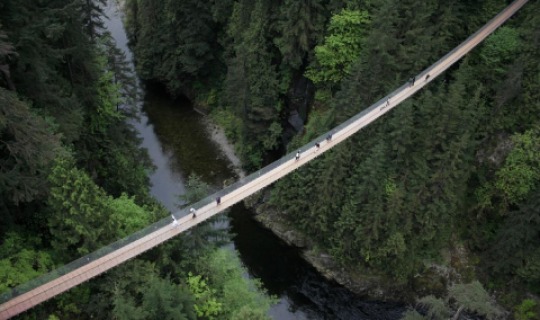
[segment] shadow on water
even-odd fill
[[[243,204],[235,205],[229,214],[231,221],[231,230],[235,235],[233,239],[235,247],[238,251],[244,264],[248,269],[251,275],[260,279],[270,294],[277,296],[280,300],[278,304],[271,309],[270,314],[274,319],[349,319],[368,320],[399,319],[404,309],[401,305],[363,300],[335,282],[329,281],[323,277],[310,265],[301,258],[299,250],[286,244],[276,237],[273,233],[259,225],[252,217],[252,212],[245,208]]]

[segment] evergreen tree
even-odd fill
[[[81,4],[81,11],[83,19],[82,22],[86,26],[87,30],[86,32],[90,37],[93,41],[97,37],[100,32],[104,29],[103,20],[102,20],[105,15],[103,11],[103,7],[107,6],[107,0],[79,0]]]
[[[68,157],[58,159],[50,177],[51,187],[51,193],[48,203],[51,210],[48,223],[50,232],[53,237],[52,244],[59,254],[75,256],[88,253],[108,244],[141,228],[150,222],[148,212],[134,204],[132,199],[125,196],[115,199],[110,197],[89,178],[87,174],[74,167],[73,161]]]
[[[28,236],[11,231],[6,234],[0,247],[0,293],[19,285],[25,283],[42,274],[52,270],[54,266],[53,260],[51,254],[46,250],[38,237],[34,236]]]
[[[280,12],[276,27],[280,37],[276,38],[275,43],[279,47],[282,57],[282,63],[283,63],[294,69],[299,69],[304,63],[316,43],[320,42],[320,38],[324,24],[326,19],[324,9],[324,1],[316,0],[303,0],[301,1],[287,0],[280,6]]]
[[[245,21],[246,6],[252,6],[242,1],[236,4],[231,23],[230,35],[234,40],[234,56],[231,60],[226,79],[227,86],[225,90],[228,104],[243,121],[243,129],[240,144],[242,148],[240,154],[247,161],[249,165],[257,167],[261,165],[264,152],[275,149],[278,145],[278,140],[282,130],[278,118],[281,107],[278,101],[279,93],[277,72],[271,62],[273,57],[269,47],[267,31],[273,9],[270,2],[266,0],[257,0],[253,5],[249,20]]]
[[[158,2],[151,0],[138,1],[129,0],[127,6],[129,10],[128,19],[128,27],[133,31],[129,35],[133,43],[133,47],[137,63],[136,67],[139,76],[146,80],[156,80],[164,83],[172,95],[190,95],[194,83],[199,81],[204,83],[206,78],[213,75],[220,70],[216,52],[220,50],[215,40],[214,23],[212,13],[212,7],[209,2],[191,0],[178,2],[173,0]]]
[[[0,230],[3,231],[14,222],[31,225],[31,217],[36,214],[25,213],[25,205],[45,200],[49,190],[46,178],[52,165],[57,152],[60,147],[59,137],[51,132],[50,127],[44,119],[33,112],[28,105],[19,99],[15,94],[0,87],[0,148],[0,188],[1,200],[0,213],[3,222]]]

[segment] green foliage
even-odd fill
[[[525,198],[525,197],[537,184],[540,179],[540,159],[538,155],[540,151],[540,129],[526,131],[524,134],[516,134],[513,138],[514,147],[506,159],[502,168],[498,170],[496,174],[495,187],[503,193],[505,200],[509,203],[517,203]]]
[[[82,285],[71,289],[70,291],[65,294],[61,295],[56,298],[57,301],[56,306],[54,313],[59,315],[59,317],[64,318],[79,318],[84,315],[85,309],[85,305],[80,302],[83,301],[89,301],[91,293],[90,287],[86,285]]]
[[[255,168],[260,166],[264,152],[272,150],[277,146],[281,129],[278,119],[281,109],[281,105],[278,100],[279,96],[279,82],[276,67],[272,65],[273,54],[271,45],[268,40],[268,26],[273,7],[271,2],[267,0],[258,0],[253,3],[242,1],[235,3],[228,32],[233,42],[230,50],[234,53],[227,62],[228,67],[225,82],[224,92],[226,105],[230,107],[235,116],[242,119],[242,129],[238,148],[246,166]]]
[[[244,306],[239,311],[232,315],[230,319],[233,320],[242,320],[246,319],[255,320],[268,320],[269,318],[267,314],[268,313],[263,310],[259,309],[252,309],[248,307]]]
[[[116,320],[144,320],[144,314],[140,312],[140,311],[135,305],[134,300],[127,297],[120,296],[116,296],[114,301],[114,305],[113,314]]]
[[[529,254],[525,260],[524,258],[523,264],[516,270],[516,274],[526,283],[530,284],[530,289],[536,292],[540,292],[540,249],[528,251]]]
[[[450,88],[440,87],[436,94],[427,93],[414,103],[406,103],[343,145],[336,147],[332,154],[322,156],[318,162],[301,169],[294,175],[278,183],[273,200],[293,223],[334,255],[337,260],[355,267],[362,265],[387,273],[404,282],[421,268],[423,260],[430,260],[445,245],[451,230],[453,216],[462,205],[462,198],[474,152],[472,134],[478,122],[470,116],[471,110],[484,111],[480,98],[481,91],[475,92],[471,98],[463,93],[469,88],[468,68],[464,67],[455,77],[456,81]],[[356,59],[359,63],[351,64],[348,76],[340,83],[341,89],[330,102],[334,112],[325,118],[335,122],[322,127],[331,127],[358,112],[370,101],[394,88],[398,78],[405,79],[403,62],[413,60],[415,64],[424,62],[426,53],[437,54],[427,48],[430,16],[442,16],[451,14],[426,3],[416,3],[386,2],[370,10],[369,27],[362,30],[362,47]],[[448,43],[436,45],[444,48]]]
[[[221,303],[217,301],[216,297],[216,290],[209,288],[206,282],[202,279],[200,275],[195,276],[190,273],[188,275],[187,283],[190,290],[195,299],[195,303],[194,308],[197,313],[197,317],[203,317],[207,319],[216,319],[215,315],[216,316],[221,312],[223,307]]]
[[[105,204],[107,208],[111,213],[109,217],[111,223],[115,225],[116,235],[117,238],[123,238],[142,228],[147,225],[153,220],[146,209],[136,204],[134,198],[122,193],[121,197],[116,198],[108,197]]]
[[[535,318],[536,316],[536,312],[534,311],[536,306],[537,305],[535,301],[531,299],[524,299],[521,304],[515,307],[514,316],[515,320],[530,320]]]
[[[173,95],[178,95],[188,91],[196,80],[205,83],[207,78],[220,69],[217,54],[219,47],[215,38],[215,24],[213,20],[211,3],[192,0],[179,2],[171,0],[164,1],[142,0],[129,0],[126,5],[128,9],[127,20],[127,27],[133,50],[137,60],[137,73],[142,79],[162,81]]]
[[[48,202],[51,212],[48,222],[51,234],[55,237],[51,245],[60,252],[64,252],[68,250],[75,250],[79,254],[85,254],[97,249],[101,246],[112,240],[111,234],[105,235],[105,231],[102,227],[107,215],[105,202],[107,197],[104,191],[94,184],[88,175],[74,167],[73,161],[68,158],[59,158],[50,176],[51,192]]]
[[[361,53],[363,41],[370,21],[368,13],[365,11],[343,9],[340,13],[333,16],[328,27],[328,31],[329,35],[325,38],[324,44],[315,47],[315,51],[316,63],[308,69],[305,76],[315,83],[324,85],[326,84],[331,86],[339,83],[344,77],[350,73],[351,65],[357,60]]]
[[[540,268],[540,257],[538,249],[540,245],[538,235],[540,235],[540,217],[537,210],[540,206],[540,187],[532,191],[528,200],[519,204],[519,208],[509,212],[500,226],[494,233],[493,239],[489,244],[486,254],[490,256],[490,260],[486,263],[494,273],[500,277],[509,276],[514,276],[523,283],[528,285],[533,292],[540,292],[540,280],[538,276]]]
[[[276,149],[279,145],[279,143],[278,143],[282,133],[282,129],[281,125],[277,122],[274,122],[269,126],[268,131],[268,135],[262,140],[262,144],[265,150],[269,150]]]
[[[135,204],[132,199],[124,195],[117,199],[110,197],[90,179],[88,175],[75,167],[72,158],[59,158],[49,178],[51,185],[51,191],[48,203],[51,212],[48,221],[49,228],[53,237],[52,244],[57,251],[64,254],[75,251],[79,254],[86,254],[100,247],[129,234],[146,225],[150,222],[150,218],[146,211]]]
[[[143,285],[145,286],[141,293],[140,303],[136,303],[134,298],[118,290],[115,293],[113,302],[114,308],[112,312],[115,319],[160,319],[173,320],[177,319],[184,320],[189,320],[197,318],[193,308],[194,300],[188,289],[184,286],[174,284],[168,279],[160,278],[154,275],[149,277]]]
[[[325,20],[324,2],[319,0],[298,1],[292,0],[286,0],[284,4],[280,6],[279,17],[276,26],[280,35],[274,40],[279,49],[283,58],[281,62],[295,69],[301,67],[306,57],[315,45],[320,39],[324,25]]]
[[[69,143],[79,138],[85,113],[95,107],[97,94],[95,83],[99,73],[94,54],[95,50],[80,10],[84,7],[85,1],[69,1],[61,0],[50,3],[37,3],[30,1],[10,1],[5,2],[1,18],[5,25],[9,26],[10,38],[16,46],[19,56],[16,63],[12,64],[10,69],[14,85],[19,93],[31,100],[36,108],[42,110],[43,114],[54,117],[65,142]],[[31,15],[32,19],[25,19]]]
[[[290,222],[344,264],[383,272],[405,282],[453,241],[463,241],[480,254],[488,275],[540,293],[538,130],[540,110],[539,14],[540,4],[532,1],[517,16],[443,76],[446,82],[435,80],[414,99],[408,101],[350,140],[277,184],[271,198]],[[280,149],[289,107],[284,101],[304,71],[320,87],[315,98],[325,105],[311,108],[304,134],[293,138],[289,151],[353,115],[436,60],[502,8],[502,1],[473,2],[467,1],[300,1],[176,1],[130,0],[126,2],[128,24],[140,78],[161,82],[175,95],[204,96],[235,143],[248,168],[259,167],[271,152]],[[55,1],[5,0],[0,5],[0,85],[13,93],[0,88],[0,179],[2,231],[27,228],[41,237],[4,255],[4,247],[17,241],[10,231],[2,240],[1,273],[8,287],[49,269],[56,261],[66,261],[134,231],[152,220],[144,205],[153,203],[148,194],[147,173],[151,166],[126,118],[134,111],[121,105],[132,91],[125,60],[107,35],[100,36],[101,1]],[[217,242],[208,229],[199,228],[154,250],[135,264],[134,270],[123,269],[114,275],[115,292],[105,280],[55,303],[63,316],[79,317],[89,310],[91,295],[112,297],[100,307],[100,318],[195,318],[194,299],[182,276],[195,269],[222,308],[216,317],[265,319],[268,302],[242,275],[239,263],[230,263],[223,252],[211,253]],[[453,299],[474,312],[491,314],[490,305],[474,299],[488,296],[476,284],[452,288]],[[490,161],[486,149],[500,136],[513,136],[514,148],[500,167]],[[193,191],[184,199],[190,202],[206,194],[201,183],[193,182]],[[443,314],[445,306],[433,299],[424,301],[436,314]],[[528,318],[530,309],[526,304],[519,312]],[[62,156],[66,149],[72,150],[74,160]],[[407,316],[420,319],[420,314],[410,311]]]
[[[478,281],[467,284],[456,284],[450,287],[448,291],[448,295],[444,300],[431,295],[423,297],[417,301],[418,303],[426,313],[424,317],[414,309],[410,309],[404,314],[402,319],[407,320],[415,320],[428,319],[435,320],[458,319],[460,313],[464,310],[471,313],[491,319],[499,319],[502,314],[500,310],[493,303],[489,295]]]
[[[242,119],[234,115],[228,108],[219,108],[213,110],[211,114],[212,120],[221,127],[224,128],[227,138],[234,143],[240,141],[241,137]]]
[[[506,70],[500,68],[502,63],[510,61],[519,50],[521,45],[519,37],[519,32],[514,28],[506,26],[501,26],[494,34],[487,38],[483,45],[481,55],[487,67],[495,68],[494,71],[499,72],[503,72]]]
[[[262,290],[259,282],[245,278],[244,271],[239,259],[234,253],[227,249],[218,249],[200,260],[198,264],[197,270],[199,274],[207,279],[208,286],[216,290],[209,295],[217,300],[213,303],[214,311],[219,304],[219,319],[240,319],[241,315],[250,314],[256,315],[256,319],[269,319],[266,315],[272,301]],[[198,281],[200,284],[200,277]]]
[[[407,310],[403,315],[403,316],[402,320],[424,320],[427,319],[415,310]]]
[[[51,270],[54,266],[52,258],[49,252],[41,249],[43,247],[40,242],[40,239],[35,237],[24,238],[20,233],[9,232],[5,237],[0,248],[0,292],[3,292],[18,285],[25,283],[34,278]]]
[[[507,214],[510,206],[517,205],[523,202],[538,185],[540,178],[540,162],[537,156],[538,150],[540,150],[540,137],[538,128],[534,128],[521,134],[517,133],[511,137],[512,149],[506,158],[502,166],[495,172],[493,180],[487,182],[476,190],[475,194],[479,210],[496,212],[501,215]]]
[[[428,319],[441,319],[439,320],[447,319],[452,315],[449,308],[443,300],[430,295],[422,298],[418,300],[418,304],[428,309],[427,314]]]
[[[196,318],[192,308],[193,304],[193,299],[188,290],[185,286],[174,285],[165,279],[157,278],[152,278],[143,297],[143,301],[141,307],[147,319],[155,319],[157,318],[170,320],[179,319],[184,320]]]
[[[329,102],[332,97],[332,91],[329,89],[322,88],[318,90],[317,90],[315,94],[315,100],[318,102],[325,103]]]
[[[50,128],[45,120],[36,114],[22,101],[13,93],[0,88],[0,194],[5,201],[13,205],[44,198],[48,190],[46,182],[46,177],[56,154],[60,146],[58,136],[52,133]]]
[[[179,273],[186,269],[191,268],[199,256],[204,256],[230,241],[230,237],[227,227],[216,227],[224,219],[223,215],[218,215],[200,224],[196,227],[183,234],[177,239],[173,239],[164,245],[167,247],[162,254],[164,255],[162,264],[165,269],[172,270]],[[206,183],[197,175],[191,174],[188,178],[185,184],[186,190],[184,194],[180,196],[181,203],[180,207],[190,207],[190,204],[194,203],[202,199],[208,195],[211,187]],[[168,256],[173,253],[182,257],[177,261],[170,261]]]
[[[183,202],[188,204],[197,202],[205,197],[209,194],[210,188],[208,184],[202,181],[201,177],[194,174],[191,174],[188,178],[186,182],[186,192],[179,197]]]
[[[495,319],[500,315],[500,311],[495,307],[490,296],[489,295],[478,281],[473,281],[472,283],[466,284],[457,284],[449,288],[449,297],[455,300],[458,305],[463,307],[467,310],[474,313],[485,316],[489,319]]]
[[[107,290],[111,292],[113,305],[112,316],[118,319],[155,319],[158,314],[162,317],[174,319],[268,319],[267,313],[272,300],[268,298],[260,288],[260,284],[244,277],[245,272],[237,256],[228,249],[218,249],[196,257],[196,262],[193,267],[198,273],[180,271],[187,276],[177,275],[180,284],[175,284],[167,277],[159,277],[153,262],[136,260],[128,263],[113,271],[112,278],[113,286],[109,286]]]
[[[90,132],[93,134],[106,132],[107,128],[111,126],[115,122],[119,120],[124,120],[120,113],[118,112],[117,107],[119,103],[118,97],[119,95],[119,89],[113,82],[113,73],[105,69],[106,63],[105,57],[101,56],[98,60],[98,64],[104,72],[100,76],[98,80],[98,101],[97,108],[94,112],[90,113],[89,125]]]

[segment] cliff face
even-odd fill
[[[246,201],[246,205],[251,206],[257,214],[254,218],[288,244],[302,249],[302,257],[319,271],[326,278],[337,282],[358,295],[376,300],[387,301],[395,301],[413,303],[420,297],[432,294],[440,297],[445,294],[449,286],[455,283],[472,280],[474,276],[473,267],[469,264],[468,253],[463,246],[456,246],[442,253],[443,259],[440,263],[426,263],[423,271],[412,278],[404,281],[396,281],[383,274],[366,268],[362,266],[345,266],[336,261],[331,254],[321,251],[314,242],[305,235],[292,227],[285,217],[272,206],[264,202],[265,196],[260,195]]]

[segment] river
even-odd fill
[[[302,259],[297,249],[288,246],[270,232],[259,225],[252,217],[252,213],[241,204],[233,206],[228,215],[228,223],[234,236],[231,248],[238,251],[240,257],[250,276],[259,278],[268,292],[278,297],[278,303],[273,306],[269,313],[272,318],[281,320],[304,319],[322,320],[327,319],[399,319],[404,307],[395,304],[363,300],[339,285],[324,278]],[[185,192],[184,182],[189,174],[194,173],[201,176],[203,180],[216,188],[222,185],[223,180],[236,177],[228,161],[219,148],[209,137],[203,117],[194,111],[189,101],[182,99],[172,100],[160,86],[146,86],[142,89],[144,98],[140,102],[141,111],[140,118],[132,123],[142,139],[142,147],[147,149],[156,169],[151,175],[152,195],[171,211],[177,211],[178,196]],[[114,0],[110,0],[105,11],[109,18],[105,23],[120,49],[125,51],[128,59],[132,60],[132,54],[127,45],[127,40],[120,15]]]

